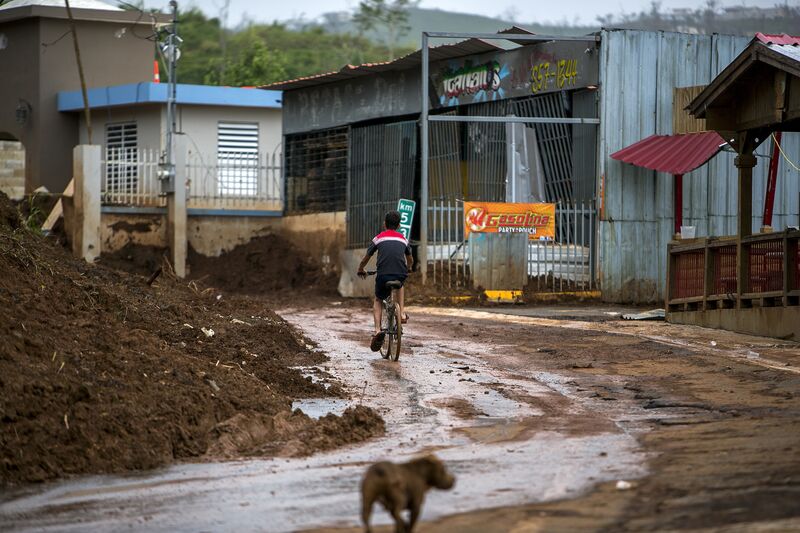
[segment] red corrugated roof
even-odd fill
[[[717,153],[725,143],[724,139],[717,133],[713,131],[675,135],[653,135],[612,154],[611,158],[642,167],[672,174],[685,174],[701,166]]]
[[[758,32],[755,36],[756,39],[766,44],[789,45],[794,45],[796,46],[800,45],[800,36],[791,36],[787,34],[765,34]]]

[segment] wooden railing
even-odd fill
[[[742,258],[740,262],[736,237],[724,237],[697,239],[687,242],[676,242],[669,245],[668,258],[667,310],[673,312],[731,308],[781,306],[800,306],[800,231],[788,230],[780,233],[767,233],[748,236],[742,240]]]

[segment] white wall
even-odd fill
[[[217,126],[219,122],[259,122],[259,151],[266,154],[279,153],[278,146],[282,139],[281,128],[281,109],[223,107],[221,106],[178,106],[178,129],[187,135],[187,147],[190,155],[199,152],[205,157],[207,153],[215,156],[217,148]]]
[[[92,138],[93,144],[101,144],[105,151],[105,124],[137,121],[138,145],[139,149],[150,149],[157,150],[161,149],[162,122],[160,105],[148,105],[115,107],[93,110],[91,116],[93,134]],[[80,144],[88,144],[88,136],[82,111],[79,120]]]
[[[248,108],[217,106],[179,106],[177,128],[187,135],[187,147],[190,155],[200,152],[205,158],[207,153],[216,158],[217,142],[217,123],[222,122],[259,122],[259,150],[266,154],[280,153],[278,146],[282,140],[281,129],[281,109]],[[166,107],[157,105],[141,105],[100,109],[92,111],[93,143],[105,145],[105,125],[109,123],[136,121],[138,125],[138,134],[139,148],[144,148],[160,150],[166,124]],[[88,144],[88,137],[82,112],[80,118],[80,143]]]

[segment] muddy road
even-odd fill
[[[303,369],[313,379],[330,373],[348,389],[350,399],[303,399],[294,405],[313,417],[361,403],[379,411],[387,423],[385,437],[301,459],[250,460],[180,465],[136,475],[87,477],[5,493],[0,502],[0,525],[14,531],[146,530],[151,531],[277,531],[348,529],[358,525],[358,482],[367,464],[380,459],[405,460],[423,451],[435,451],[458,477],[452,492],[430,492],[419,531],[632,530],[722,528],[736,524],[744,529],[783,530],[800,529],[800,349],[793,343],[660,323],[630,323],[611,320],[584,321],[471,310],[412,308],[400,363],[389,363],[367,349],[370,317],[364,308],[334,304],[321,310],[285,309],[281,314],[319,344],[331,359],[322,365]],[[379,524],[389,524],[388,516],[380,510],[372,519]],[[631,484],[630,490],[616,490],[620,479]]]

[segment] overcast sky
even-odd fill
[[[419,6],[424,7],[507,18],[512,13],[516,21],[525,22],[567,21],[573,23],[594,24],[596,17],[611,12],[615,14],[637,12],[650,8],[651,1],[646,0],[539,0],[522,2],[518,0],[422,0]],[[245,13],[248,20],[259,22],[290,19],[299,17],[314,18],[325,12],[351,10],[359,3],[355,0],[231,0],[229,22],[230,27],[237,25]],[[209,14],[216,14],[224,0],[178,0],[180,6],[184,8],[195,4]],[[786,0],[719,0],[719,6],[745,5],[750,6],[771,7]],[[705,4],[705,0],[661,0],[662,11],[678,7],[689,7],[696,8]],[[169,0],[145,0],[145,5],[165,9]],[[789,0],[789,4],[796,4],[799,0]]]

